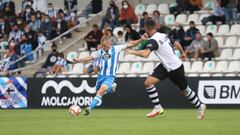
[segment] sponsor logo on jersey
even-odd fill
[[[240,104],[240,80],[201,80],[200,82],[199,80],[198,93],[199,98],[203,103],[210,104]]]

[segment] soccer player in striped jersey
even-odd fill
[[[177,85],[180,90],[180,93],[186,97],[197,109],[197,119],[203,119],[206,106],[202,103],[200,101],[195,93],[188,85],[185,75],[184,67],[182,62],[174,53],[172,44],[166,34],[161,33],[157,32],[155,24],[155,21],[151,19],[147,19],[145,23],[145,27],[147,32],[147,34],[150,38],[149,39],[149,43],[146,45],[144,50],[138,50],[140,51],[132,50],[128,50],[128,53],[147,58],[150,54],[152,52],[154,52],[160,60],[161,62],[154,70],[150,76],[146,79],[145,83],[145,87],[147,91],[148,95],[154,106],[153,110],[149,113],[148,112],[147,117],[154,117],[159,114],[163,114],[163,109],[160,103],[159,97],[155,85],[156,84],[161,81],[168,77],[169,77],[172,82],[176,85]]]
[[[76,59],[72,59],[76,62],[86,62],[91,61],[95,59],[101,59],[100,67],[100,71],[98,72],[98,76],[96,84],[96,88],[97,92],[96,95],[91,102],[89,107],[85,108],[84,113],[84,115],[89,115],[92,110],[98,105],[100,105],[102,101],[102,97],[106,94],[112,91],[112,85],[114,82],[116,74],[118,59],[119,55],[121,51],[127,48],[133,47],[137,45],[141,39],[138,41],[133,41],[125,45],[118,45],[112,46],[112,44],[111,39],[107,37],[103,37],[101,41],[102,49],[94,53],[91,54],[93,55],[84,58]]]

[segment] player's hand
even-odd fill
[[[143,40],[145,40],[149,38],[148,34],[146,33],[142,35],[141,38]]]
[[[75,64],[80,62],[74,58],[73,60],[73,64],[74,62]]]
[[[183,62],[186,58],[186,53],[183,53],[180,57],[180,58]]]

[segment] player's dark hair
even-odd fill
[[[150,30],[155,29],[156,24],[154,20],[152,19],[147,19],[145,22],[145,26],[147,30]]]
[[[143,12],[142,16],[148,15],[148,12],[144,11],[146,12]]]

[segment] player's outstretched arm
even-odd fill
[[[88,62],[93,60],[93,56],[89,56],[85,57],[77,59],[73,59],[74,62],[79,63],[84,62]]]
[[[132,41],[129,42],[127,46],[127,48],[131,48],[136,46],[140,44],[140,43],[148,38],[148,36],[149,35],[146,34],[142,35],[140,39]]]
[[[181,56],[180,57],[181,60],[185,60],[186,58],[186,54],[181,45],[178,41],[175,41],[174,43],[174,47],[175,46],[177,50],[179,50]]]
[[[136,55],[144,58],[150,57],[149,56],[151,53],[152,52],[148,49],[140,50],[136,51],[138,50],[132,50],[128,49],[127,52],[130,54]]]

